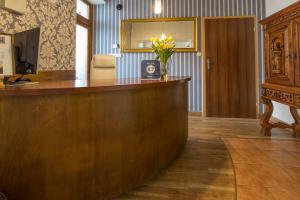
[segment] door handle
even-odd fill
[[[211,69],[211,60],[208,58],[206,62],[207,62],[207,70],[210,71]]]

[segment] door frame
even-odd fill
[[[202,55],[201,59],[202,67],[202,107],[203,117],[207,117],[207,110],[206,95],[207,93],[206,88],[207,84],[206,82],[207,68],[205,60],[206,55],[205,52],[206,51],[205,46],[206,46],[205,39],[206,34],[205,36],[206,31],[205,28],[206,23],[205,25],[206,20],[217,19],[237,19],[250,18],[254,20],[254,31],[255,61],[255,77],[256,87],[255,85],[256,91],[256,112],[257,118],[259,115],[259,75],[258,54],[258,34],[257,25],[258,21],[256,16],[221,16],[217,17],[202,17],[201,24],[201,41]]]
[[[86,0],[81,0],[89,6],[89,19],[87,19],[77,13],[76,22],[76,26],[79,25],[83,27],[88,29],[88,52],[87,74],[87,78],[89,81],[90,75],[90,69],[91,61],[93,56],[94,46],[94,7],[90,2]]]

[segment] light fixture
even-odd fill
[[[155,14],[161,14],[162,10],[161,0],[155,0],[155,4],[154,9]]]
[[[94,5],[104,4],[109,1],[107,0],[89,0],[87,1]]]

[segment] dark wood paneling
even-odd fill
[[[105,200],[137,186],[154,176],[175,159],[185,145],[188,134],[188,81],[184,80],[173,84],[157,85],[147,84],[151,87],[140,87],[130,90],[113,91],[73,94],[26,96],[0,96],[0,162],[0,189],[9,199],[14,200],[24,199],[29,200],[94,200],[98,199]]]
[[[206,109],[208,117],[250,118],[256,118],[256,78],[255,74],[256,70],[255,55],[254,18],[224,18],[222,19],[206,19],[205,22],[205,58],[207,70],[206,75]],[[210,69],[208,69],[207,59],[210,59],[211,63]]]

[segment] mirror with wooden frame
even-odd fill
[[[165,18],[143,19],[134,19],[122,20],[121,27],[121,48],[122,52],[151,52],[151,38],[160,38],[164,34],[169,37],[173,37],[175,41],[176,47],[177,52],[197,52],[197,17],[186,17],[184,18]]]

